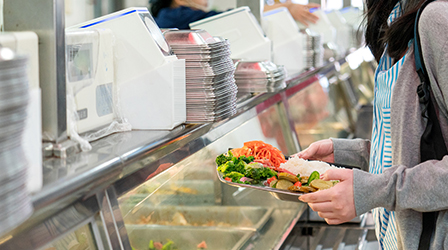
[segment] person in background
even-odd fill
[[[375,96],[373,106],[373,125],[371,141],[360,139],[328,139],[312,143],[308,148],[297,154],[302,159],[319,160],[360,167],[365,169],[369,168],[369,172],[356,169],[336,169],[325,172],[322,177],[325,180],[339,180],[340,182],[330,189],[303,195],[299,199],[306,203],[330,224],[338,224],[346,222],[369,211],[373,211],[376,233],[381,249],[419,249],[421,235],[429,232],[429,236],[421,238],[430,240],[428,249],[448,249],[448,155],[438,160],[421,161],[429,153],[420,154],[420,140],[426,127],[427,119],[422,117],[422,111],[426,109],[419,101],[419,97],[416,92],[420,81],[416,69],[414,56],[413,31],[417,10],[427,0],[366,0],[367,22],[365,37],[368,46],[379,63],[375,75]],[[430,81],[430,101],[434,104],[442,134],[437,136],[448,145],[448,42],[448,0],[439,0],[428,4],[420,16],[418,33],[420,37],[423,58]],[[422,217],[425,212],[437,212],[434,233],[429,229],[423,229]]]
[[[286,7],[289,11],[294,19],[299,22],[308,27],[310,23],[316,23],[318,19],[318,17],[314,14],[309,11],[312,8],[319,8],[320,6],[321,5],[315,3],[311,3],[306,5],[296,4],[289,0],[283,3],[275,3],[271,5],[265,5],[264,7],[264,11],[268,11],[277,8],[282,7]]]
[[[157,24],[161,28],[168,28],[189,29],[189,25],[190,23],[221,13],[216,11],[208,11],[208,0],[150,0],[150,10]],[[265,11],[280,7],[287,7],[293,17],[307,26],[311,22],[315,23],[318,18],[315,14],[310,13],[308,9],[318,7],[321,5],[315,4],[310,4],[306,5],[294,4],[289,1],[283,3],[276,3],[272,5],[265,5]]]

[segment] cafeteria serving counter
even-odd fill
[[[228,186],[219,182],[215,170],[214,158],[229,148],[241,147],[246,140],[262,140],[278,148],[286,155],[293,154],[306,147],[313,141],[330,137],[350,138],[355,137],[368,137],[368,122],[357,118],[368,116],[372,95],[372,60],[365,49],[359,49],[343,59],[327,63],[324,67],[310,70],[290,78],[286,89],[273,93],[264,93],[245,97],[239,100],[235,116],[217,123],[181,125],[170,131],[134,131],[114,134],[92,143],[93,150],[72,155],[66,158],[49,158],[44,161],[44,188],[32,196],[34,213],[26,222],[0,238],[0,249],[130,249],[143,250],[155,244],[176,246],[180,249],[197,249],[205,246],[209,249],[288,249],[303,243],[305,247],[298,249],[312,249],[307,236],[299,233],[310,228],[309,223],[319,223],[315,230],[320,231],[328,225],[310,220],[307,204],[278,200],[266,192]],[[356,227],[344,230],[371,230],[358,222],[350,225]],[[342,238],[353,239],[338,231]]]

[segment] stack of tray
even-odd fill
[[[218,121],[231,116],[236,113],[236,100],[237,88],[235,84],[234,74],[235,68],[232,60],[230,57],[230,45],[228,41],[218,37],[213,37],[204,30],[169,30],[164,33],[165,37],[173,52],[180,59],[186,59],[186,95],[187,117],[187,123],[202,123]]]
[[[238,94],[252,93],[269,92],[275,92],[282,89],[286,87],[285,78],[286,80],[286,71],[284,67],[280,65],[277,65],[269,61],[236,61],[235,66],[236,67],[235,76],[236,83],[238,87]]]
[[[302,32],[306,35],[306,44],[304,52],[304,64],[307,69],[311,68],[315,68],[323,66],[324,62],[324,55],[323,38],[321,34],[312,31],[308,29],[307,29]]]
[[[5,232],[10,230],[21,223],[31,215],[32,211],[32,205],[26,187],[28,162],[24,157],[24,152],[22,146],[22,137],[25,127],[25,122],[27,115],[26,111],[29,99],[27,72],[27,58],[14,55],[14,52],[6,48],[0,48],[0,174],[0,235]]]

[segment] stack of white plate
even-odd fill
[[[234,74],[235,68],[232,60],[230,57],[230,45],[228,41],[218,37],[213,37],[204,30],[170,30],[163,33],[174,54],[180,59],[186,59],[186,99],[187,123],[200,123],[211,122],[221,120],[231,116],[236,113],[236,100],[237,88],[235,83]]]
[[[22,137],[25,126],[25,120],[27,116],[26,109],[29,101],[29,97],[27,73],[27,58],[14,55],[14,52],[6,48],[0,48],[0,174],[0,236],[26,220],[32,214],[32,204],[26,188],[27,167],[28,163],[25,158],[22,146]]]
[[[236,67],[235,76],[236,83],[238,87],[238,96],[248,93],[275,92],[282,89],[286,87],[285,78],[286,80],[286,71],[284,67],[280,65],[277,65],[269,61],[236,61],[235,66]]]

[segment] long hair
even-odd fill
[[[387,44],[387,54],[396,61],[401,58],[407,49],[409,40],[413,38],[413,27],[417,12],[420,7],[426,0],[407,0],[403,11],[403,15],[392,22],[390,26],[388,26],[387,21],[388,17],[396,4],[402,0],[366,0],[366,12],[365,19],[367,23],[365,35],[366,44],[371,50],[376,60],[379,62]]]
[[[161,9],[170,7],[172,3],[172,0],[151,0],[149,1],[150,5],[150,10],[153,17],[157,17]]]

